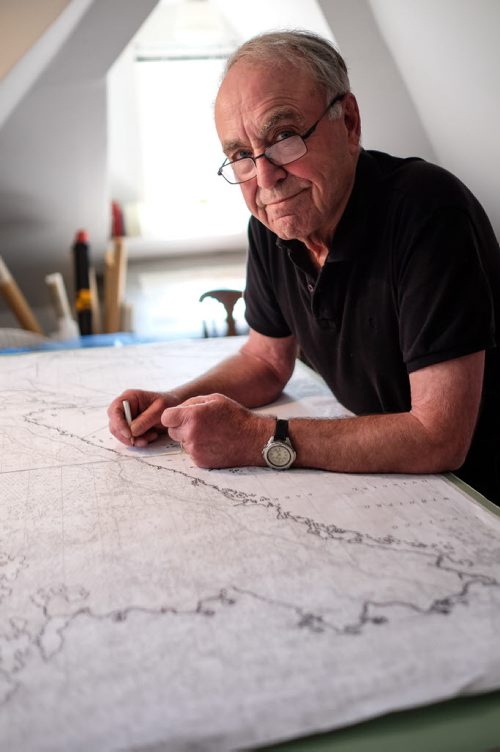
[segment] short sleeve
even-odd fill
[[[473,224],[464,209],[444,208],[432,214],[416,232],[410,242],[406,242],[396,270],[398,295],[400,343],[403,359],[409,372],[443,361],[459,357],[494,346],[493,304],[490,288],[480,259]]]

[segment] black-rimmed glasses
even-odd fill
[[[232,184],[240,184],[253,178],[257,173],[256,160],[264,157],[275,166],[283,166],[291,163],[303,157],[307,152],[307,146],[305,142],[314,132],[321,120],[334,105],[344,97],[346,93],[342,93],[335,96],[330,102],[325,110],[313,125],[303,134],[292,135],[274,143],[259,155],[243,157],[233,161],[225,161],[216,173],[222,176],[226,181]]]

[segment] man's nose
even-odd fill
[[[260,188],[271,188],[286,178],[287,173],[283,166],[275,165],[264,156],[255,161],[257,176],[257,183]]]

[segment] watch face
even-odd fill
[[[274,467],[284,467],[290,463],[292,459],[292,452],[285,444],[279,443],[274,443],[267,451],[267,459]]]

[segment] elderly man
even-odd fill
[[[112,434],[125,443],[145,446],[165,430],[182,444],[197,465],[209,468],[267,464],[279,470],[297,466],[344,472],[432,473],[451,470],[500,504],[500,362],[494,326],[500,327],[500,251],[489,222],[472,194],[449,172],[418,159],[401,159],[360,148],[360,114],[349,84],[345,63],[330,43],[308,32],[280,32],[259,36],[243,45],[230,59],[215,104],[216,127],[226,158],[218,173],[230,183],[238,184],[251,214],[245,309],[251,333],[239,352],[195,380],[163,394],[130,389],[113,401],[108,410]],[[340,401],[357,416],[341,420],[297,418],[283,421],[251,412],[251,408],[269,403],[280,395],[293,371],[298,346]],[[135,417],[129,429],[122,412],[123,399],[128,399]]]

